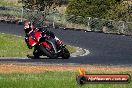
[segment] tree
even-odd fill
[[[58,6],[60,6],[62,2],[62,0],[20,0],[17,2],[22,3],[23,7],[24,8],[29,9],[31,9],[29,10],[33,12],[29,12],[25,13],[25,17],[31,19],[31,18],[36,16],[34,14],[35,11],[33,10],[38,10],[36,11],[41,13],[38,14],[37,12],[37,15],[35,19],[37,19],[39,16],[40,15],[44,14],[43,15],[44,20],[43,18],[44,21],[46,17],[51,9],[54,11],[56,11],[55,7]]]
[[[119,20],[124,21],[132,21],[132,15],[130,11],[129,10],[129,5],[126,3],[122,3],[124,2],[117,4],[117,5],[109,10],[105,16],[106,18],[119,21]]]
[[[19,0],[19,3],[22,3],[24,8],[27,8],[33,10],[45,11],[51,9],[49,8],[54,8],[58,5],[61,5],[62,1],[63,0]]]
[[[66,13],[74,15],[80,15],[78,16],[88,17],[88,16],[96,18],[106,18],[106,15],[108,11],[117,5],[120,1],[121,0],[71,0],[68,5],[66,12]]]

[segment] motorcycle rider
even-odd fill
[[[43,30],[45,30],[47,31],[43,33],[45,33],[49,36],[56,40],[58,44],[60,42],[61,42],[55,35],[54,37],[54,33],[50,31],[46,30],[46,27],[45,29],[41,30],[43,29],[42,28],[44,27],[35,28],[31,22],[25,22],[25,24],[24,29],[26,34],[25,39],[25,41],[29,49],[32,49],[32,47],[29,43],[29,38],[31,35],[34,39],[35,38],[34,35],[34,31],[36,30],[40,30],[44,31]]]

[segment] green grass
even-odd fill
[[[52,72],[36,73],[27,74],[21,73],[16,73],[4,74],[0,74],[0,88],[130,88],[132,87],[132,83],[128,84],[86,84],[81,86],[77,84],[76,79],[76,75],[79,73],[73,72],[54,72],[50,71]]]
[[[28,49],[26,44],[24,40],[24,37],[19,37],[15,35],[7,34],[1,34],[0,32],[0,57],[26,57],[28,55],[32,55],[33,49],[32,50]],[[66,49],[67,47],[71,54],[72,53],[76,51],[75,47],[73,47],[69,45],[68,46],[67,44]]]
[[[66,45],[66,47],[70,52],[71,53],[75,53],[76,52],[76,48],[75,47],[70,45]]]
[[[17,0],[1,0],[0,2],[0,6],[21,6],[21,4],[17,2],[19,1]]]
[[[20,57],[28,55],[26,54],[31,54],[32,52],[32,50],[29,50],[27,47],[25,41],[24,43],[24,38],[23,37],[19,37],[14,35],[6,34],[0,34],[0,56],[3,57]]]

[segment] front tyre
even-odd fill
[[[65,59],[69,59],[70,58],[70,54],[67,48],[64,47],[62,53],[62,58]]]
[[[42,45],[40,45],[40,49],[43,53],[44,54],[48,57],[53,59],[57,58],[57,55],[53,54],[49,51]]]

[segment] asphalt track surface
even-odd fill
[[[42,63],[59,64],[86,64],[111,65],[132,65],[132,36],[128,36],[118,35],[108,34],[91,32],[75,31],[71,30],[53,29],[49,29],[54,32],[56,36],[57,36],[65,42],[71,45],[77,46],[81,47],[90,51],[90,54],[86,56],[78,57],[72,57],[69,59],[49,59],[45,58],[41,59],[20,59],[0,59],[1,62],[14,62],[27,63],[25,62],[31,63],[29,62],[38,63]],[[5,33],[15,34],[20,36],[24,36],[25,35],[24,33],[23,26],[21,25],[12,24],[8,24],[0,23],[0,32]]]

